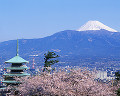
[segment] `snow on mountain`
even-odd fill
[[[94,30],[99,30],[103,29],[113,32],[119,32],[109,27],[98,21],[88,21],[87,23],[80,27],[77,31],[81,31]]]

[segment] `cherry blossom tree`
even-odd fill
[[[45,72],[41,73],[41,75],[40,76],[36,76],[28,78],[22,78],[24,81],[18,88],[20,96],[116,96],[115,91],[118,88],[115,86],[111,86],[110,84],[100,83],[96,81],[95,80],[95,73],[87,70],[86,69],[82,69],[78,68],[80,69],[66,69],[68,70],[66,73],[66,70],[62,69],[49,75],[46,73],[45,75]]]

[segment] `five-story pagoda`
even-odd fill
[[[11,59],[7,61],[4,62],[7,63],[12,63],[10,67],[4,68],[10,71],[9,72],[4,74],[3,73],[4,79],[4,81],[1,81],[5,84],[7,85],[5,86],[12,85],[10,84],[15,85],[19,85],[17,84],[22,83],[17,81],[16,82],[15,77],[21,78],[20,77],[27,76],[31,75],[27,73],[24,71],[29,68],[23,64],[26,63],[27,63],[29,62],[25,60],[19,56],[18,51],[18,39],[17,42],[17,52],[16,56]]]

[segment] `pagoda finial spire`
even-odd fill
[[[17,57],[19,55],[18,52],[19,51],[18,44],[18,38],[17,41],[17,55],[16,53]]]

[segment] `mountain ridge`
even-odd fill
[[[27,49],[26,51],[33,48],[33,49],[45,51],[48,50],[57,49],[61,50],[63,49],[68,51],[68,49],[74,51],[72,48],[77,48],[78,45],[78,49],[79,48],[87,46],[89,48],[90,46],[94,47],[99,45],[100,48],[100,43],[102,47],[105,43],[107,45],[105,46],[115,47],[119,47],[120,45],[119,40],[120,36],[120,32],[114,32],[112,33],[106,30],[101,30],[97,31],[99,30],[85,31],[81,31],[81,32],[73,30],[66,30],[64,31],[59,32],[47,37],[36,39],[21,39],[19,40],[20,44],[20,48],[21,47],[25,49]],[[0,43],[1,47],[0,46],[1,51],[4,47],[8,48],[6,47],[11,44],[11,49],[13,48],[14,50],[13,46],[17,46],[16,45],[14,40],[11,40],[11,42],[7,41]],[[20,50],[22,50],[21,48]],[[92,45],[93,44],[95,45]],[[80,46],[81,45],[83,46]],[[28,46],[28,49],[27,48]]]

